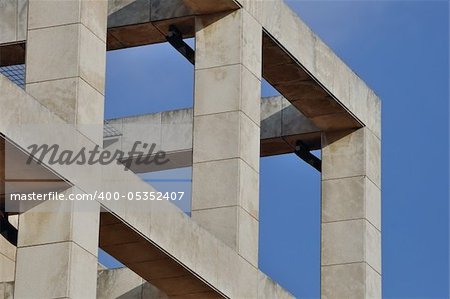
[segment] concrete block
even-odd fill
[[[354,177],[339,179],[327,180],[322,182],[322,222],[330,222],[352,219],[365,218],[365,202],[367,201],[365,197],[365,184],[366,178],[362,176]]]
[[[321,298],[325,299],[344,298],[355,299],[366,298],[365,293],[366,263],[353,263],[349,264],[328,266],[322,266],[321,283]]]
[[[353,219],[365,218],[380,231],[381,229],[381,190],[366,177],[352,177],[340,179],[326,180],[322,182],[322,222],[329,222]]]
[[[211,209],[197,210],[192,210],[192,217],[197,223],[219,239],[223,241],[228,246],[235,249],[237,248],[237,236],[238,232],[237,227],[238,211],[239,207],[235,206],[225,207]]]
[[[78,65],[80,25],[75,24],[71,25],[47,28],[28,31],[27,54],[27,65],[26,82],[30,83],[78,76]],[[94,54],[88,53],[85,49],[84,56]],[[45,2],[37,0],[36,3]],[[44,68],[40,67],[43,65],[47,66]],[[96,56],[92,57],[93,61]]]
[[[16,267],[17,275],[21,279],[17,279],[15,285],[15,296],[19,298],[58,298],[62,297],[81,298],[90,298],[96,291],[97,259],[74,243],[70,242],[62,242],[43,245],[19,248]],[[43,284],[42,281],[51,281],[51,284]]]
[[[17,29],[17,1],[5,0],[1,0],[0,3],[0,44],[3,43],[14,42],[17,38],[17,33],[16,35]]]
[[[194,124],[194,136],[193,145],[194,149],[193,158],[193,163],[215,160],[234,158],[239,157],[239,144],[240,136],[239,132],[240,120],[241,117],[239,112],[229,112],[225,113],[221,113],[196,117]]]
[[[29,0],[28,30],[40,28],[57,26],[78,23],[80,20],[80,0],[51,1],[33,0]]]
[[[198,163],[194,163],[193,168],[193,177],[195,178],[192,183],[192,210],[205,209],[237,205],[238,203],[240,176],[240,163],[245,163],[236,158],[235,158],[224,160]]]
[[[223,66],[197,70],[195,72],[195,89],[194,112],[194,116],[223,112],[227,112],[239,110],[241,97],[241,65],[233,65]]]
[[[68,78],[66,79],[55,80],[36,83],[30,83],[26,85],[27,92],[38,100],[39,102],[68,123],[74,124],[76,119],[77,94],[78,78]]]
[[[256,268],[258,267],[258,249],[259,233],[259,229],[258,220],[249,214],[243,209],[239,207],[238,214],[239,212],[238,221],[239,224],[238,229],[238,251],[239,255],[243,257],[247,261]]]
[[[194,116],[202,115],[240,110],[244,111],[255,123],[259,124],[260,114],[260,81],[246,68],[239,64],[211,68],[198,70],[196,72],[195,98],[194,105]]]
[[[237,64],[242,62],[241,57],[241,47],[235,45],[241,45],[242,12],[239,10],[220,17],[210,17],[213,19],[200,18],[196,18],[196,60],[195,69],[201,69],[227,65]]]
[[[109,0],[100,0],[96,1],[81,1],[80,14],[80,19],[81,23],[85,26],[97,36],[101,40],[106,43],[107,18],[108,4]]]
[[[62,202],[54,201],[45,201],[19,216],[21,234],[19,234],[18,247],[55,243],[54,242],[68,241],[72,240],[81,246],[87,251],[96,257],[98,249],[98,235],[99,215],[99,207],[98,203],[76,202],[66,201]],[[87,208],[88,204],[94,211],[83,211],[79,209]],[[65,193],[67,197],[70,193],[80,192],[73,189],[70,190]],[[98,208],[96,212],[93,204]]]
[[[322,152],[322,179],[329,179],[349,177],[366,175],[365,156],[365,129],[363,128],[342,137],[328,135],[324,137]],[[339,138],[335,141],[330,141],[330,139],[334,139]]]
[[[106,44],[84,26],[80,26],[79,55],[79,75],[89,84],[102,94],[104,94],[105,82],[106,58]]]
[[[330,265],[346,263],[363,262],[365,259],[365,240],[364,236],[365,232],[365,220],[350,220],[346,221],[341,221],[322,224],[322,252],[321,261],[322,265]]]

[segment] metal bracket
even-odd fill
[[[310,165],[320,172],[321,172],[322,163],[321,160],[311,153],[307,146],[302,142],[301,141],[297,141],[294,153],[303,160]]]
[[[182,34],[175,25],[170,25],[169,27],[169,31],[165,38],[172,46],[190,62],[194,65],[195,63],[195,52],[187,43],[183,41]]]
[[[18,231],[8,220],[8,213],[4,212],[3,208],[0,212],[0,234],[13,245],[17,247]]]

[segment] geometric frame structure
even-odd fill
[[[0,66],[26,64],[25,92],[0,74],[0,113],[2,202],[12,193],[35,188],[46,190],[64,190],[65,194],[93,194],[100,191],[124,194],[152,189],[135,175],[117,165],[53,165],[46,157],[30,170],[13,158],[28,154],[32,144],[57,144],[63,149],[71,150],[103,146],[103,118],[105,63],[105,51],[164,42],[170,28],[175,26],[184,37],[195,37],[195,98],[192,113],[190,160],[193,170],[192,217],[188,217],[168,202],[93,201],[88,204],[75,202],[64,204],[48,201],[19,213],[17,247],[2,238],[0,244],[2,272],[1,282],[14,282],[14,296],[18,298],[95,298],[97,293],[97,249],[98,245],[167,296],[178,298],[279,298],[291,296],[258,269],[259,156],[295,152],[295,144],[300,141],[310,149],[322,149],[321,298],[381,298],[381,103],[375,93],[326,46],[282,1],[220,0],[179,0],[67,1],[17,0],[5,2],[0,17]],[[263,77],[284,96],[283,103],[271,110],[261,109],[260,84]],[[168,118],[165,131],[175,143],[184,138],[175,132],[181,127]],[[289,122],[271,116],[290,110]],[[61,283],[54,284],[56,277],[62,277]],[[263,136],[280,128],[279,133]],[[18,213],[8,213],[11,220]]]

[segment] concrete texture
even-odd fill
[[[259,157],[292,152],[296,141],[301,140],[311,149],[322,149],[322,239],[321,258],[322,298],[381,298],[381,110],[379,98],[281,1],[219,0],[170,0],[50,1],[32,0],[0,1],[0,66],[27,62],[26,93],[0,75],[0,132],[14,142],[15,153],[31,144],[56,144],[75,151],[102,143],[110,149],[129,149],[136,140],[150,140],[167,152],[171,160],[167,168],[193,165],[192,220],[169,202],[94,201],[87,211],[81,212],[74,206],[45,202],[19,216],[19,242],[17,252],[4,242],[0,243],[1,282],[15,280],[16,297],[55,297],[94,298],[96,290],[97,265],[96,248],[98,238],[102,247],[141,277],[137,279],[128,269],[100,273],[100,282],[107,290],[101,295],[159,296],[159,292],[142,281],[146,280],[172,297],[286,298],[291,296],[258,270]],[[108,124],[123,134],[102,139],[105,71],[105,51],[162,42],[170,25],[176,25],[185,37],[196,37],[195,94],[194,109],[167,112],[131,118],[111,120]],[[51,165],[46,157],[43,162],[58,179],[46,183],[45,191],[75,186],[68,191],[81,194],[102,191],[126,193],[154,189],[119,165]],[[263,76],[285,97],[260,101],[260,81]],[[37,173],[42,170],[35,165],[25,168],[19,165],[13,173],[19,177]],[[15,182],[14,187],[32,191],[37,185]],[[10,294],[11,284],[1,283],[0,295]],[[4,174],[2,180],[2,196],[7,195]],[[21,155],[13,156],[12,162],[19,163]],[[132,168],[136,172],[144,172],[150,169]],[[35,276],[52,283],[44,283]]]
[[[138,233],[139,241],[145,244],[154,244],[169,256],[198,277],[228,297],[239,298],[244,297],[251,298],[257,296],[258,280],[258,270],[251,265],[234,251],[216,238],[200,227],[172,204],[167,202],[146,202],[142,205],[130,205],[127,201],[109,202],[104,201],[100,204],[129,228]],[[87,148],[93,146],[93,142],[71,126],[64,126],[64,121],[58,117],[4,77],[0,75],[0,85],[5,92],[0,97],[0,106],[12,108],[1,111],[0,131],[14,139],[17,145],[26,148],[29,144],[50,142],[60,144],[64,147],[74,150],[78,150],[83,146]],[[71,182],[86,193],[98,191],[120,191],[124,193],[131,191],[153,190],[150,186],[143,182],[135,175],[129,172],[124,172],[122,167],[115,165],[71,165],[70,167],[62,165],[53,165],[52,169]],[[36,134],[33,130],[37,124],[56,123],[61,130],[61,134]],[[160,283],[164,286],[164,281],[156,279],[154,285]],[[211,258],[215,260],[213,264],[204,262]],[[16,117],[12,118],[11,110],[17,112]],[[10,95],[14,95],[15,102],[9,100]],[[14,110],[14,105],[18,105],[22,109]],[[211,252],[206,256],[198,252]],[[25,119],[17,116],[28,115]],[[172,282],[176,284],[180,282],[176,280]],[[43,161],[46,165],[49,161]]]

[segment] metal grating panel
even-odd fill
[[[0,73],[4,75],[13,82],[17,85],[23,89],[25,89],[25,64],[20,64],[16,65],[6,66],[0,67]]]
[[[103,131],[103,137],[105,138],[121,136],[122,134],[120,131],[111,125],[106,121],[105,120]]]

